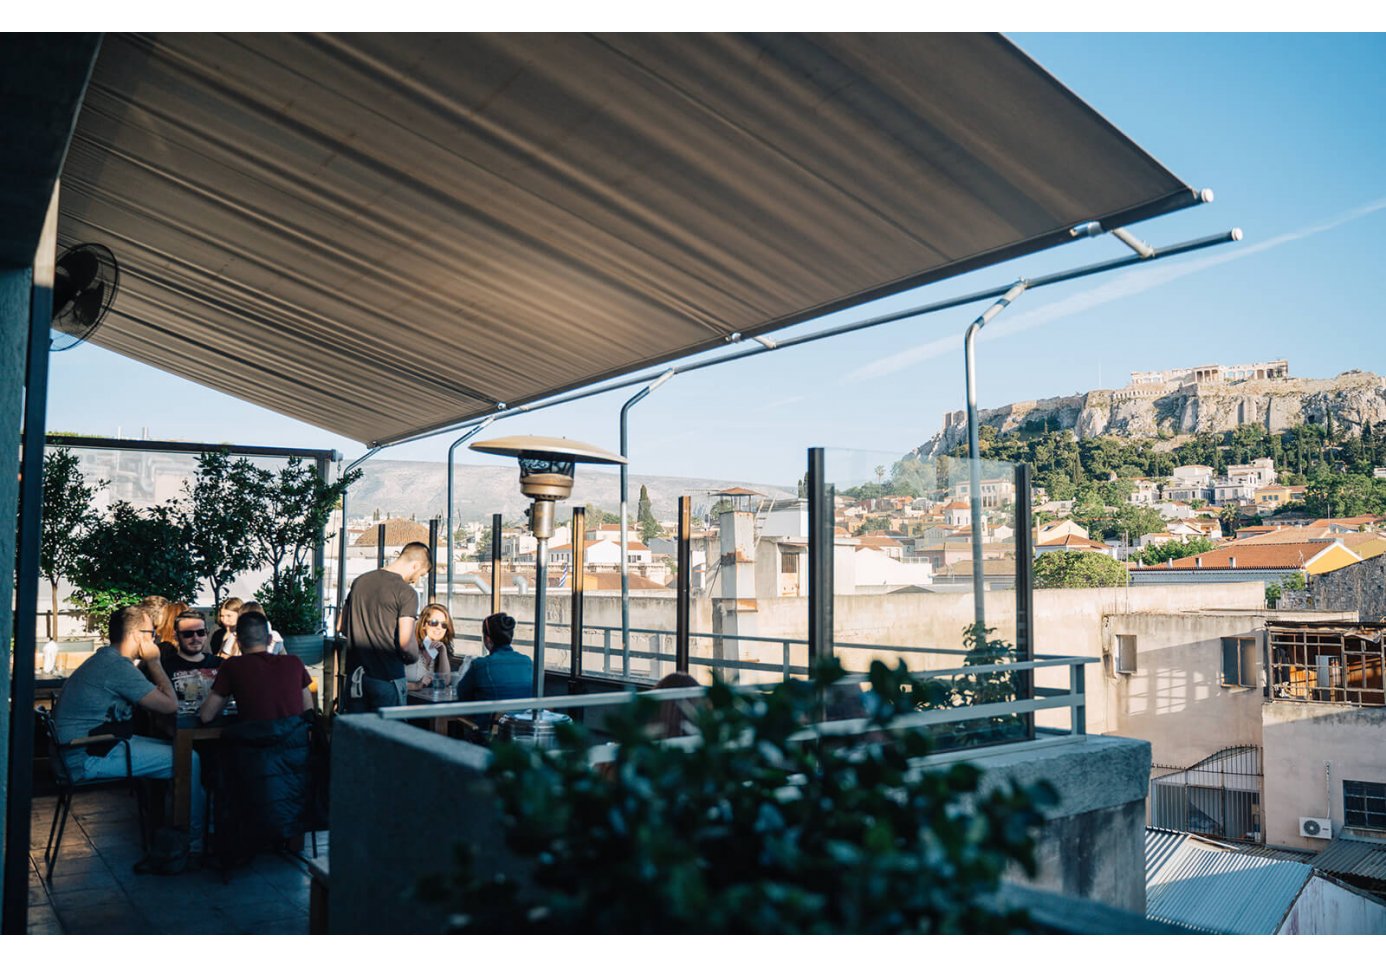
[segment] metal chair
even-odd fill
[[[58,791],[58,798],[44,855],[46,869],[45,878],[50,881],[62,841],[74,794],[77,790],[117,784],[129,784],[138,798],[142,847],[148,847],[145,799],[134,785],[135,778],[132,772],[130,744],[125,738],[115,740],[124,750],[126,761],[126,776],[89,779],[74,779],[63,753],[89,744],[78,742],[63,745],[58,739],[55,721],[49,710],[41,708],[35,711],[48,739],[49,763]],[[92,741],[99,740],[108,741],[114,737],[93,737]]]

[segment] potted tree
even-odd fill
[[[82,539],[70,574],[76,589],[69,599],[84,611],[89,629],[102,629],[114,610],[137,603],[147,595],[158,594],[174,601],[190,601],[196,593],[200,580],[186,552],[186,526],[178,509],[164,504],[141,510],[122,500],[113,504],[106,518],[94,521]]]
[[[228,587],[238,575],[250,568],[255,560],[256,550],[251,541],[251,530],[260,510],[257,500],[259,479],[256,467],[245,457],[232,461],[225,451],[200,454],[196,478],[185,483],[184,515],[187,533],[187,547],[197,572],[212,593],[214,605],[219,609]]]
[[[97,489],[105,487],[107,482],[101,481],[93,485],[87,484],[81,471],[79,459],[66,448],[60,448],[45,454],[44,465],[42,525],[40,555],[41,572],[50,585],[52,606],[48,635],[50,642],[58,638],[59,601],[58,584],[60,578],[72,578],[78,565],[84,540],[88,532],[99,519],[92,508],[92,498]]]
[[[340,503],[342,495],[361,475],[359,469],[330,483],[322,479],[313,467],[294,457],[278,473],[255,467],[245,483],[254,507],[249,534],[256,567],[269,567],[271,574],[256,594],[274,628],[284,637],[285,650],[311,663],[321,658],[325,630],[319,584],[322,570],[314,568],[311,557],[316,545],[327,537],[323,533],[332,512]]]

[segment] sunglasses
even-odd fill
[[[438,620],[429,620],[424,624],[428,627],[446,627],[446,622],[442,620]]]
[[[204,637],[208,634],[204,627],[203,629],[189,630],[181,630],[177,632],[178,636],[182,638]]]

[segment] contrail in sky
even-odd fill
[[[1162,285],[1178,278],[1325,232],[1385,209],[1386,198],[1380,198],[1322,222],[1249,245],[1237,245],[1195,260],[1170,263],[1123,274],[1103,284],[1060,300],[1036,310],[1002,317],[981,332],[979,340],[996,339],[1034,328]],[[961,351],[962,338],[959,333],[926,342],[857,368],[844,376],[840,383],[855,383],[889,374],[941,355]]]

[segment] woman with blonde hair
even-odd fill
[[[406,689],[414,691],[433,687],[435,677],[449,677],[452,671],[452,644],[455,634],[453,622],[447,610],[441,604],[431,603],[424,608],[416,625],[416,637],[419,647],[419,661],[405,666]]]
[[[239,654],[236,639],[236,622],[244,603],[242,599],[233,596],[222,601],[217,614],[218,628],[210,638],[209,649],[213,656],[230,657]]]

